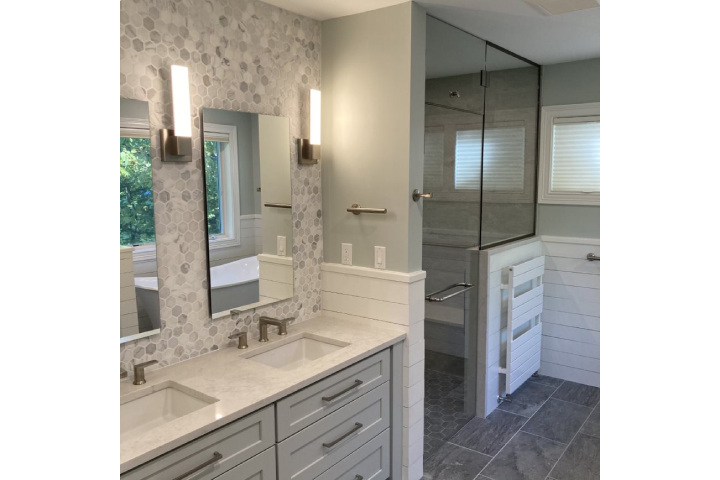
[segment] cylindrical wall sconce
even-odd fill
[[[310,139],[298,139],[298,163],[305,165],[316,164],[321,157],[321,94],[320,90],[310,89]]]
[[[187,66],[171,65],[171,82],[173,105],[173,120],[174,130],[164,129],[160,130],[161,161],[169,162],[191,162],[192,144],[191,140],[192,134],[192,128],[189,86],[189,74]]]

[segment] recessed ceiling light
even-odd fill
[[[559,15],[581,10],[596,8],[600,6],[597,0],[523,0],[528,4],[538,9],[543,13],[547,15]]]

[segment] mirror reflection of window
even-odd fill
[[[120,244],[124,246],[139,246],[155,242],[154,208],[152,190],[152,170],[149,131],[137,129],[121,129],[120,150]]]
[[[120,335],[121,343],[159,333],[161,324],[159,310],[159,297],[156,259],[152,159],[148,103],[121,98],[120,141]]]
[[[211,314],[214,319],[229,314],[231,309],[247,310],[289,298],[293,295],[291,199],[289,122],[288,118],[212,109],[203,109],[203,141],[208,244],[210,297]]]

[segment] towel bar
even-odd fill
[[[387,213],[387,208],[374,208],[362,207],[358,204],[354,204],[346,210],[354,215],[358,215],[362,213],[383,214]]]

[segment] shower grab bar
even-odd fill
[[[425,297],[427,301],[432,302],[442,302],[448,299],[456,296],[468,290],[474,286],[473,284],[462,282],[456,283],[440,290],[433,292],[429,294]],[[441,293],[456,287],[466,287],[461,290],[457,292],[451,294],[444,297],[434,297],[435,294]]]
[[[291,204],[279,203],[265,203],[264,205],[265,207],[282,208],[290,209],[291,208]]]
[[[600,261],[600,256],[596,256],[596,255],[592,253],[588,253],[586,257],[588,261]]]
[[[358,215],[362,213],[384,214],[388,213],[386,208],[374,208],[362,207],[358,204],[354,204],[346,211],[355,214],[353,215]]]

